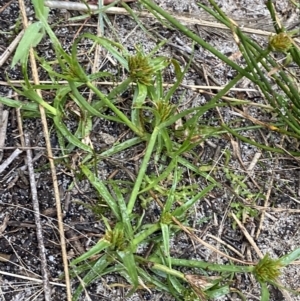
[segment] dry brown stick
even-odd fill
[[[2,161],[3,153],[2,147],[3,148],[5,143],[6,135],[8,120],[8,112],[7,110],[3,110],[3,105],[4,104],[0,103],[0,162]]]
[[[4,64],[11,54],[15,49],[19,42],[23,36],[24,32],[24,30],[22,30],[17,36],[6,49],[0,57],[0,67]]]
[[[234,213],[231,213],[231,215],[243,233],[256,252],[258,256],[260,259],[264,256],[256,244],[254,240],[248,232],[244,226],[236,216]]]
[[[6,215],[3,220],[1,225],[0,226],[0,234],[2,234],[5,230],[7,226],[9,219],[9,215]]]
[[[261,152],[257,152],[252,159],[252,160],[247,168],[247,171],[251,173],[249,174],[252,174],[252,172],[255,166],[260,158],[262,154]]]
[[[35,282],[40,283],[43,281],[40,279],[34,278],[26,276],[10,273],[2,271],[0,271],[1,276],[2,275],[5,275],[10,277],[22,279],[29,280]],[[65,285],[60,283],[52,282],[49,283],[56,286],[65,287]]]
[[[44,294],[45,301],[51,301],[51,289],[49,281],[49,273],[47,265],[46,254],[46,250],[44,245],[43,236],[43,229],[42,229],[40,216],[38,196],[37,195],[37,189],[36,184],[33,164],[32,159],[32,153],[30,149],[26,150],[27,156],[27,163],[29,175],[31,191],[31,195],[33,206],[35,220],[36,228],[36,235],[38,243],[39,252],[39,256],[41,261],[41,271],[43,280],[43,284]],[[30,146],[30,142],[29,135],[25,133],[24,137],[26,146]]]
[[[226,247],[231,250],[235,253],[242,258],[244,258],[244,255],[235,248],[233,247],[232,246],[221,239],[213,235],[209,234],[206,235],[206,236],[211,238],[217,241],[222,244]]]
[[[0,13],[1,13],[15,0],[12,0],[7,3],[3,5],[4,6],[0,8]]]
[[[271,179],[269,183],[269,188],[268,188],[264,202],[264,208],[268,208],[269,200],[273,186],[274,176],[274,172],[272,172]],[[263,222],[265,217],[265,210],[262,210],[261,212],[259,224],[255,237],[256,237],[256,239],[259,237],[261,230],[263,226]]]
[[[56,202],[57,216],[61,247],[63,264],[64,266],[64,274],[66,286],[67,301],[72,301],[71,286],[66,247],[66,240],[64,235],[63,216],[62,211],[59,191],[57,179],[56,172],[51,145],[45,110],[42,106],[39,106],[39,110],[41,115],[41,119],[43,126],[44,137],[45,139],[48,157],[52,177],[53,185],[54,195]],[[34,52],[32,48],[30,48],[29,56],[34,83],[37,85],[39,84],[39,79],[37,66],[36,64]],[[19,6],[22,18],[23,24],[25,31],[28,26],[28,21],[26,13],[26,8],[23,0],[19,0]],[[41,91],[37,90],[37,94],[42,98]]]
[[[22,150],[18,149],[16,149],[10,156],[10,157],[5,160],[0,166],[0,174],[9,166],[18,155],[22,153]]]
[[[192,25],[196,24],[205,27],[210,27],[214,29],[229,30],[231,29],[221,23],[210,21],[205,20],[210,17],[208,14],[196,16],[192,15],[177,15],[171,12],[167,12],[179,21],[185,24]],[[78,3],[66,1],[48,1],[48,0],[44,2],[45,6],[52,8],[83,11],[95,11],[99,10],[99,6],[91,4],[87,6],[86,4],[82,3]],[[271,25],[269,27],[266,21],[261,24],[261,28],[267,27],[267,30],[256,29],[248,27],[242,24],[241,29],[244,32],[266,36],[269,36],[274,30]],[[105,10],[105,13],[109,14],[124,15],[130,15],[124,8],[116,7],[112,7]],[[143,11],[144,12],[136,12],[137,17],[148,17],[152,18],[153,16],[151,13]],[[251,21],[255,24],[255,20],[246,20],[248,25],[249,26],[253,25]]]

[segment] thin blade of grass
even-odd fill
[[[150,160],[154,147],[156,143],[157,136],[160,130],[160,128],[159,127],[155,127],[153,131],[147,146],[146,152],[141,165],[140,168],[136,181],[131,194],[130,198],[128,202],[127,209],[129,215],[132,211],[136,202],[140,187],[142,183],[147,167],[148,163]]]
[[[179,207],[177,208],[173,211],[173,215],[177,217],[178,218],[184,214],[186,213],[186,211],[190,209],[196,202],[200,200],[216,186],[215,184],[211,184],[203,189],[202,191],[197,194],[192,198]]]
[[[261,296],[260,300],[263,301],[269,301],[270,295],[268,288],[266,283],[260,282],[261,290]]]
[[[141,108],[143,105],[146,99],[147,95],[147,86],[138,82],[134,92],[132,103],[131,118],[132,123],[138,128],[142,129],[142,125],[141,116],[142,113]]]
[[[126,203],[122,194],[119,188],[116,183],[112,182],[111,185],[116,196],[117,201],[119,206],[119,210],[121,215],[123,224],[124,226],[125,234],[129,241],[132,241],[133,237],[133,230],[132,228],[130,216],[127,214],[127,210]]]
[[[139,282],[138,281],[138,275],[136,267],[137,267],[133,253],[129,250],[130,251],[119,251],[118,254],[122,260],[123,263],[127,271],[127,275],[130,277],[130,281],[133,286],[133,290],[135,290],[138,286]]]
[[[93,256],[98,254],[102,251],[106,249],[111,246],[111,243],[108,241],[104,239],[100,239],[102,240],[99,240],[95,246],[94,246],[89,250],[88,251],[77,258],[71,261],[70,266],[73,266],[79,263],[88,259]]]
[[[300,248],[297,249],[290,253],[280,258],[280,262],[285,266],[300,258]]]
[[[105,184],[96,177],[86,166],[82,165],[81,164],[81,169],[90,182],[98,192],[101,197],[105,200],[107,204],[110,208],[117,219],[117,220],[121,220],[120,209],[117,202],[116,201],[109,192]]]
[[[85,287],[92,283],[95,279],[100,278],[103,273],[103,272],[107,267],[110,263],[110,260],[108,260],[108,256],[105,254],[99,259],[97,261],[89,270],[88,272],[81,281],[79,286],[77,288],[73,295],[72,300],[74,301],[78,300]]]
[[[167,225],[162,222],[160,223],[162,236],[163,247],[163,251],[166,261],[167,264],[169,268],[171,268],[170,251],[170,237],[169,226]]]
[[[64,138],[68,141],[73,145],[87,152],[92,153],[93,153],[92,149],[87,145],[83,143],[78,139],[71,133],[63,122],[60,116],[54,116],[53,121],[57,129],[58,130],[60,131]]]
[[[12,61],[11,65],[12,69],[19,61],[22,64],[26,63],[30,48],[35,46],[39,44],[44,35],[43,30],[42,32],[43,27],[41,22],[36,22],[32,24],[31,24],[27,27],[23,36],[20,42],[19,43]]]

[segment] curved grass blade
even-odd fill
[[[58,130],[59,130],[66,140],[68,140],[70,143],[83,150],[90,153],[93,153],[93,150],[87,145],[83,143],[72,134],[64,124],[59,116],[54,116],[53,120]]]
[[[297,249],[290,253],[286,255],[285,255],[282,257],[280,259],[281,264],[285,266],[300,258],[300,248]]]
[[[198,201],[202,198],[208,193],[216,186],[215,184],[211,184],[203,189],[202,191],[189,200],[179,207],[174,210],[172,214],[177,217],[180,217]]]
[[[97,178],[96,177],[86,166],[82,165],[81,164],[81,169],[82,171],[86,176],[90,182],[98,192],[100,196],[104,199],[114,214],[117,219],[117,220],[121,220],[120,209],[117,202],[115,200],[109,192],[107,188],[104,183]]]
[[[83,254],[79,257],[71,261],[70,266],[73,266],[79,263],[88,259],[93,256],[98,254],[102,251],[106,249],[112,245],[111,242],[108,241],[104,239],[100,239],[102,240],[99,240],[95,246],[94,246],[89,250],[87,252]]]
[[[19,61],[22,64],[26,63],[29,53],[30,48],[35,46],[39,44],[44,35],[42,23],[40,22],[36,22],[32,24],[31,24],[27,27],[23,36],[20,42],[19,43],[12,61],[11,65],[12,69]]]
[[[80,284],[73,295],[72,300],[75,301],[79,298],[81,294],[85,287],[92,283],[95,279],[100,278],[103,273],[103,272],[107,267],[110,263],[110,259],[109,261],[106,254],[99,259],[97,261],[92,267],[90,267],[88,272],[82,280]]]

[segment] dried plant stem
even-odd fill
[[[46,251],[43,240],[43,228],[42,230],[40,215],[36,184],[32,159],[32,153],[30,149],[26,150],[27,156],[27,163],[29,175],[31,191],[31,195],[35,220],[36,228],[36,234],[38,243],[40,262],[41,260],[41,271],[43,280],[43,284],[44,294],[45,301],[51,301],[51,289],[49,281],[49,274],[47,266]],[[25,145],[30,147],[30,143],[29,134],[24,134],[25,141]]]
[[[8,110],[3,110],[3,104],[0,104],[0,162],[2,161],[3,153],[3,148],[5,144],[6,133],[7,129],[8,119]]]
[[[0,166],[0,174],[7,168],[20,153],[22,153],[22,150],[18,149],[16,149],[10,156],[10,157],[5,160]]]
[[[60,244],[62,253],[62,257],[64,268],[67,298],[67,301],[71,301],[72,300],[70,279],[66,247],[66,240],[64,234],[63,217],[60,198],[55,165],[54,163],[52,150],[50,141],[48,128],[45,110],[42,106],[39,106],[41,116],[41,120],[43,125],[43,131],[47,149],[47,153],[50,165],[50,168],[52,176],[54,195],[56,201],[56,205],[58,225],[59,232],[60,238]],[[29,52],[31,68],[34,82],[37,86],[39,83],[39,79],[37,67],[34,54],[32,47]],[[24,27],[26,29],[28,26],[28,21],[26,13],[24,1],[23,0],[19,0],[19,5]],[[42,98],[41,91],[37,90],[37,94]]]
[[[197,25],[210,28],[224,30],[229,31],[230,29],[224,25],[207,19],[212,17],[207,16],[209,14],[195,15],[185,14],[177,15],[171,12],[167,12],[181,22],[188,25]],[[99,9],[98,5],[91,4],[87,5],[83,3],[78,3],[66,1],[57,1],[47,0],[44,4],[48,7],[58,9],[62,9],[82,11],[98,11]],[[253,28],[250,26],[256,26],[256,19],[251,20],[247,20],[237,21],[242,26],[241,29],[244,32],[265,36],[269,36],[274,31],[272,26],[268,20],[262,21],[259,23],[261,28]],[[130,15],[124,8],[118,7],[110,7],[112,8],[105,9],[105,13],[110,14],[121,15]],[[152,13],[144,12],[135,12],[138,17],[153,17]]]
[[[6,49],[0,57],[0,67],[2,66],[13,52],[17,46],[24,34],[24,30],[22,30],[17,36]]]

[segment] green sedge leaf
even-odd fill
[[[280,258],[280,261],[283,266],[285,266],[296,260],[300,258],[300,248],[297,249],[290,253]]]
[[[105,184],[96,177],[86,166],[82,165],[81,169],[91,183],[98,192],[99,194],[106,202],[111,209],[114,214],[117,218],[119,220],[121,219],[120,214],[120,210],[118,204],[109,192]]]
[[[81,262],[86,260],[95,255],[98,254],[105,249],[111,246],[111,244],[109,241],[102,239],[97,243],[97,244],[90,249],[90,250],[83,254],[79,257],[72,261],[71,260],[70,266],[73,266]]]
[[[268,288],[266,283],[262,282],[260,282],[261,288],[261,299],[259,300],[264,301],[269,301],[270,295]]]
[[[11,66],[12,68],[19,62],[22,64],[26,63],[29,53],[30,48],[35,46],[39,44],[39,43],[43,37],[44,34],[42,24],[41,22],[36,22],[34,23],[29,25],[26,30],[17,48],[14,56],[12,62]]]

